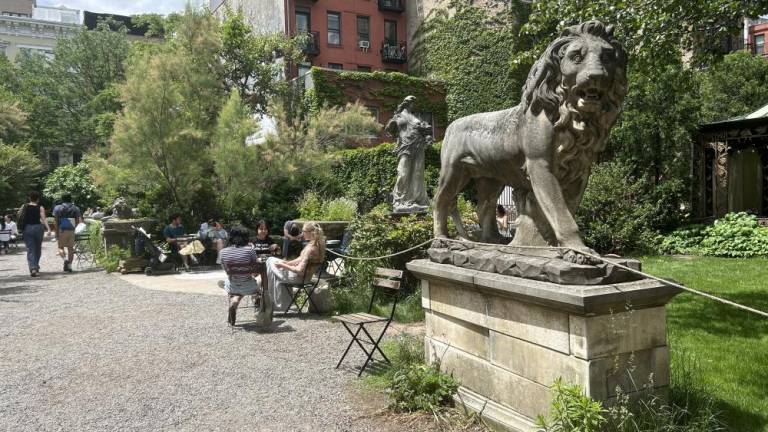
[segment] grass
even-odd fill
[[[715,399],[729,430],[749,432],[768,432],[768,319],[690,293],[681,293],[668,306],[668,334],[672,355],[672,371],[686,368],[691,361],[698,366],[696,372],[697,386],[707,392]],[[768,312],[768,260],[761,259],[645,257],[641,259],[644,271],[660,277],[672,279],[687,286]],[[675,385],[673,372],[673,395]]]

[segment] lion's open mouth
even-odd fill
[[[588,87],[590,88],[581,89],[577,90],[577,96],[582,100],[586,102],[599,102],[602,98],[602,92],[598,89],[594,87]]]

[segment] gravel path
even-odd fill
[[[276,318],[277,328],[271,333],[256,333],[247,325],[233,330],[227,327],[223,297],[145,290],[97,270],[86,270],[64,275],[53,243],[45,241],[40,279],[28,277],[23,246],[9,256],[0,256],[0,430],[27,431],[71,430],[177,430],[360,431],[398,430],[396,426],[361,412],[349,389],[356,376],[350,368],[362,364],[361,356],[347,357],[348,369],[333,369],[348,339],[341,326],[322,319]],[[242,318],[250,318],[249,311],[241,310]]]

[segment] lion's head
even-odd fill
[[[552,42],[533,66],[524,86],[520,114],[530,111],[536,116],[543,111],[558,131],[557,164],[558,177],[567,182],[585,178],[585,171],[589,169],[598,152],[602,151],[609,131],[618,117],[627,89],[626,69],[627,59],[625,51],[613,35],[613,28],[598,21],[590,21],[565,29],[559,38]]]
[[[600,113],[617,115],[626,92],[626,52],[613,36],[613,28],[598,21],[589,21],[565,29],[559,38],[552,42],[531,69],[523,89],[523,107],[537,116],[542,110],[553,123],[559,121],[561,106],[567,103],[581,113]]]

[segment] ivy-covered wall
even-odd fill
[[[438,140],[442,139],[447,123],[446,93],[444,84],[440,81],[415,77],[395,72],[362,72],[340,71],[313,67],[310,73],[313,86],[305,95],[307,106],[313,112],[326,104],[330,106],[342,106],[348,103],[357,101],[366,106],[379,108],[379,122],[383,124],[391,118],[396,108],[408,94],[417,97],[414,111],[432,113],[435,125],[434,138]]]

